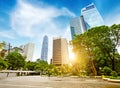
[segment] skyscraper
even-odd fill
[[[81,26],[80,24],[81,28],[83,34],[86,30],[87,32],[87,27],[85,22],[84,19],[83,15],[81,15],[80,18],[80,22]]]
[[[59,66],[63,65],[64,64],[68,64],[69,57],[68,56],[68,44],[66,39],[64,38],[55,38],[57,39],[53,39],[53,61],[52,61],[54,65]]]
[[[26,56],[26,61],[32,61],[33,57],[34,49],[34,44],[32,43],[28,43],[28,44],[20,46],[21,49],[23,49],[23,55]]]
[[[48,57],[48,36],[45,35],[43,39],[42,47],[41,52],[41,60],[47,61]]]
[[[73,39],[75,35],[83,33],[82,32],[80,24],[80,18],[78,17],[74,18],[72,18],[70,22],[70,26],[71,34],[72,39]]]
[[[91,4],[81,9],[81,16],[82,14],[87,28],[88,31],[88,29],[93,27],[98,26],[104,25],[103,19],[102,18],[100,14],[97,9],[93,3],[91,3]],[[88,27],[89,25],[89,28]]]

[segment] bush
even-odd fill
[[[111,74],[111,76],[115,77],[119,76],[118,75],[116,71],[112,71]]]
[[[1,59],[0,60],[0,70],[6,69],[8,67],[8,63],[5,61]]]
[[[111,71],[112,72],[111,68],[107,67],[106,65],[103,69],[104,74],[110,76]]]
[[[120,76],[120,72],[118,72],[118,76]]]

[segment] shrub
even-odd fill
[[[118,72],[118,76],[120,76],[120,72]]]
[[[111,74],[111,76],[115,77],[119,76],[118,75],[116,71],[112,71]]]
[[[0,60],[0,70],[6,69],[8,67],[8,63],[5,61],[1,59]]]
[[[110,76],[111,71],[112,72],[111,68],[107,67],[106,65],[103,69],[104,74]]]

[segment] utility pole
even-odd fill
[[[12,47],[10,43],[8,43],[8,55],[10,52],[10,50]]]

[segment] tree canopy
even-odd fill
[[[20,68],[24,67],[25,63],[25,59],[22,55],[17,52],[12,52],[8,54],[5,59],[8,63],[8,67],[9,65],[8,69],[15,70],[22,69]]]
[[[87,65],[85,66],[91,67],[91,68],[94,73],[94,75],[98,72],[100,68],[104,68],[104,66],[108,66],[109,67],[113,70],[116,70],[115,64],[118,60],[119,58],[120,60],[119,55],[117,51],[117,48],[120,44],[120,23],[119,25],[115,25],[109,26],[111,27],[105,26],[95,27],[90,29],[86,32],[84,34],[76,35],[74,39],[72,40],[73,50],[77,55],[78,61],[86,60]]]

